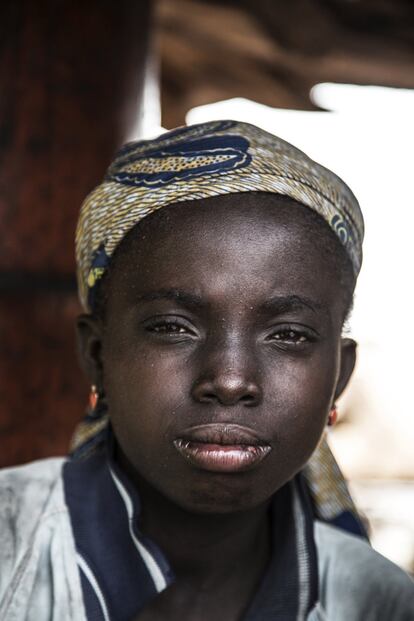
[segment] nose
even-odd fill
[[[193,398],[199,402],[204,403],[219,403],[226,406],[241,404],[247,406],[253,406],[258,405],[261,401],[261,392],[257,383],[247,380],[242,376],[233,372],[230,372],[211,379],[204,378],[196,382],[192,391]]]
[[[205,366],[192,387],[192,398],[201,403],[218,403],[225,406],[240,405],[253,407],[262,402],[262,390],[259,382],[257,369],[254,368],[253,357],[246,352],[238,352],[236,356],[234,352],[229,352],[221,348],[205,360]]]

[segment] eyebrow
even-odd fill
[[[202,297],[196,294],[173,288],[169,288],[167,289],[162,289],[148,292],[138,296],[137,302],[142,302],[158,300],[172,300],[186,307],[194,309],[199,309],[205,306],[205,302],[203,301]]]
[[[322,312],[327,313],[327,309],[321,304],[305,296],[292,295],[286,296],[275,296],[266,301],[261,305],[261,309],[266,312],[274,314],[280,314],[297,310],[310,309],[313,313]],[[200,295],[174,288],[165,288],[147,292],[138,296],[137,302],[146,302],[160,300],[173,300],[181,305],[194,310],[199,310],[205,307],[206,303]]]
[[[270,312],[274,314],[281,314],[285,312],[298,310],[309,309],[315,313],[323,311],[327,315],[327,310],[325,306],[305,296],[293,295],[289,295],[287,296],[275,296],[263,303],[262,308],[265,312]]]

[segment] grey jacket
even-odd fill
[[[61,472],[64,458],[43,460],[24,466],[0,470],[0,621],[86,621],[77,557],[68,509],[65,503]],[[315,526],[315,538],[317,547],[320,585],[320,604],[309,614],[308,621],[414,621],[414,584],[404,572],[376,552],[366,542],[318,521]]]

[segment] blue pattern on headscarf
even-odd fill
[[[110,259],[106,253],[104,243],[102,243],[95,252],[92,260],[91,265],[90,273],[93,273],[97,270],[106,270],[109,264]],[[94,308],[97,287],[101,279],[96,278],[94,284],[89,286],[88,291],[88,303],[90,308]]]
[[[141,157],[133,154],[122,158],[117,163],[119,167],[143,161],[147,164],[152,159],[162,162],[162,160],[171,161],[171,157],[184,158],[188,162],[199,157],[201,161],[199,166],[177,170],[167,169],[153,173],[145,171],[141,172],[122,171],[118,172],[112,168],[110,174],[105,178],[109,181],[115,181],[122,184],[138,187],[142,186],[157,188],[173,182],[187,180],[207,174],[225,172],[249,166],[252,156],[248,153],[249,141],[243,137],[235,135],[226,135],[224,136],[203,137],[187,142],[184,147],[182,143],[166,145],[159,149],[147,152]],[[217,161],[219,156],[223,156],[223,160]]]

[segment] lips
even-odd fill
[[[272,451],[269,443],[259,438],[254,430],[237,424],[225,423],[218,423],[195,426],[187,429],[174,440],[174,446],[185,459],[197,468],[211,472],[224,473],[235,473],[250,470],[257,466]]]

